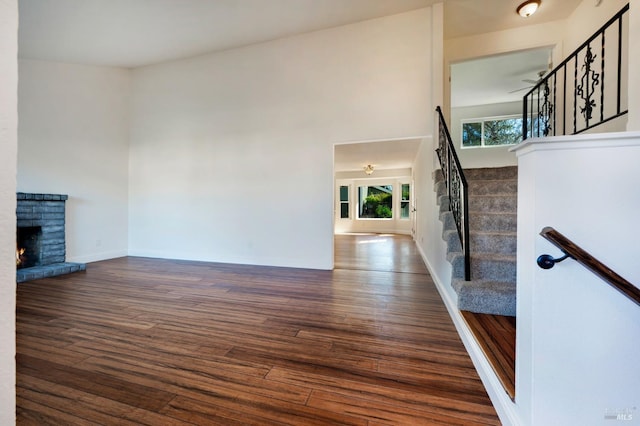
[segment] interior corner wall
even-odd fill
[[[0,206],[0,278],[0,347],[0,425],[15,425],[15,387],[16,381],[15,340],[16,285],[15,274],[16,214],[15,216],[16,200],[17,122],[17,99],[18,79],[17,58],[18,6],[16,0],[5,0],[0,2]]]
[[[357,140],[391,139],[413,137],[430,133],[430,7],[415,11],[133,70],[129,194],[129,247],[131,255],[323,269],[333,268],[333,213],[334,209],[333,144]]]
[[[120,68],[98,67],[29,60],[19,60],[19,75],[18,106],[19,111],[18,192],[67,194],[69,198],[66,204],[66,257],[68,261],[87,262],[127,255],[128,187],[128,151],[130,71]]]
[[[435,153],[437,142],[431,136],[424,139],[420,147],[413,170],[416,189],[422,188],[414,194],[417,218],[416,242],[426,263],[432,278],[440,284],[440,288],[449,292],[448,297],[454,300],[458,300],[451,284],[452,267],[447,258],[447,245],[442,237],[444,226],[440,219],[437,195],[435,191],[434,172],[440,168]]]
[[[451,283],[451,265],[446,258],[447,246],[442,237],[443,224],[440,220],[439,209],[434,184],[434,173],[440,166],[435,151],[437,147],[439,131],[435,110],[436,106],[443,106],[448,89],[448,65],[445,61],[444,22],[444,8],[443,3],[435,4],[432,21],[433,33],[431,51],[433,68],[432,82],[431,107],[428,115],[435,122],[431,133],[423,139],[418,151],[413,168],[414,194],[413,202],[416,210],[415,228],[415,239],[417,245],[433,279],[440,284],[440,288],[450,292],[448,298],[455,296]]]

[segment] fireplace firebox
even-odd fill
[[[42,227],[40,226],[31,226],[27,227],[17,227],[16,264],[16,268],[19,269],[37,266],[40,264]]]

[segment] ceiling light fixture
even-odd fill
[[[364,167],[364,171],[366,175],[371,175],[373,173],[374,169],[374,168],[371,164],[368,165]]]
[[[518,14],[523,17],[526,18],[530,16],[535,13],[540,5],[541,1],[539,0],[528,0],[518,6],[517,11]]]

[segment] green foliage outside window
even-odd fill
[[[401,197],[401,210],[400,215],[401,219],[409,219],[409,214],[410,206],[409,208],[410,196],[410,184],[402,184],[401,187],[402,192]]]
[[[375,186],[361,187],[359,188],[360,200],[360,218],[392,218],[392,205],[393,201],[391,184],[386,186]]]
[[[510,118],[482,119],[472,122],[466,122],[462,123],[462,147],[474,147],[495,146],[516,144],[522,141],[522,117],[512,117]]]

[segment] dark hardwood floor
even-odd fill
[[[324,271],[221,264],[128,257],[89,264],[86,272],[18,284],[17,303],[17,423],[23,425],[168,425],[189,424],[212,425],[498,425],[498,418],[410,237],[375,236],[337,236],[335,271]]]

